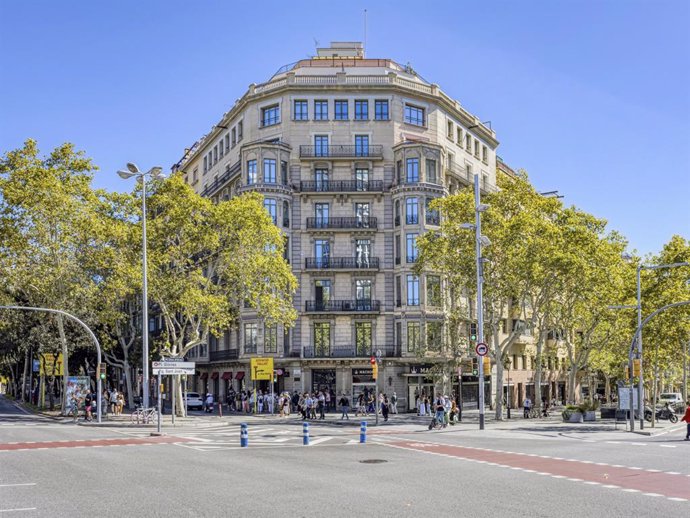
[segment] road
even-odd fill
[[[600,432],[587,428],[566,428],[517,423],[511,427],[496,426],[480,432],[474,425],[463,424],[444,430],[430,432],[413,423],[371,429],[366,444],[359,444],[358,428],[312,424],[312,446],[301,446],[301,425],[298,421],[256,420],[250,421],[250,448],[239,448],[239,418],[223,421],[201,420],[168,430],[165,437],[150,437],[150,430],[125,425],[105,427],[76,425],[23,414],[0,396],[0,513],[4,516],[119,516],[125,513],[141,516],[355,516],[417,516],[428,513],[438,516],[581,516],[585,517],[648,516],[684,516],[690,514],[690,443],[682,441],[684,434],[680,429],[658,437],[629,436],[622,432]]]

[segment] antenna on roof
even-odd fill
[[[364,9],[364,44],[363,48],[362,57],[366,57],[365,56],[367,45],[367,9]]]
[[[313,39],[315,45],[315,49],[318,49],[319,45],[319,42],[314,36]]]

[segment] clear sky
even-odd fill
[[[132,188],[114,174],[129,160],[144,168],[159,164],[168,169],[195,140],[209,130],[253,82],[265,82],[280,66],[314,54],[316,39],[322,46],[333,40],[363,40],[363,10],[368,9],[367,55],[409,63],[426,79],[438,85],[484,121],[490,120],[501,143],[498,152],[512,167],[526,169],[538,190],[560,190],[566,201],[607,220],[641,253],[657,252],[672,234],[690,235],[690,0],[413,1],[236,1],[120,0],[115,2],[0,0],[0,151],[18,148],[27,137],[35,138],[44,152],[67,140],[74,143],[100,166],[96,186],[121,190]]]

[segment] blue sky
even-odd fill
[[[278,67],[313,54],[315,38],[323,46],[331,40],[363,40],[363,9],[368,9],[368,56],[410,62],[423,77],[437,84],[483,120],[490,120],[500,140],[499,155],[515,168],[525,168],[538,190],[560,190],[566,201],[607,220],[641,253],[656,252],[674,233],[690,237],[690,0],[584,0],[408,2],[343,2],[139,1],[97,2],[0,0],[0,151],[18,148],[27,137],[35,138],[44,152],[65,141],[72,141],[100,166],[96,186],[121,190],[132,188],[113,173],[130,160],[144,168],[159,164],[167,168],[244,93],[249,83],[267,80]]]

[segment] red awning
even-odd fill
[[[232,378],[232,372],[227,371],[223,373],[222,378],[224,380],[231,380]]]
[[[242,371],[240,371],[236,373],[235,379],[240,380],[242,380],[244,377],[244,372]]]
[[[200,377],[201,380],[206,380],[208,377],[208,372],[203,372]]]
[[[219,373],[217,372],[213,372],[211,376],[211,379],[215,380],[219,378]]]

